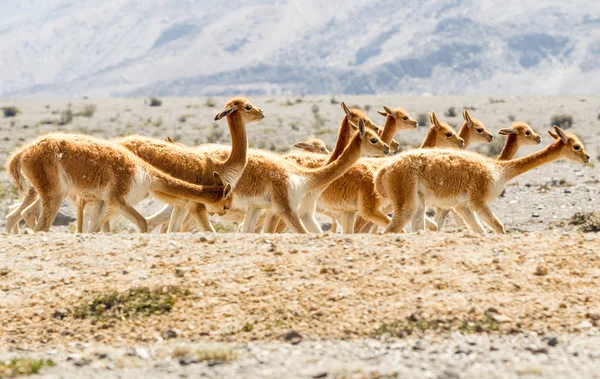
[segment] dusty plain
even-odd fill
[[[267,113],[264,121],[248,126],[250,146],[283,152],[295,142],[318,135],[332,147],[341,114],[340,101],[366,109],[373,120],[384,121],[375,111],[383,105],[405,108],[416,118],[435,110],[442,120],[461,125],[460,111],[466,106],[492,133],[516,120],[527,121],[543,137],[542,145],[521,150],[522,156],[550,143],[549,129],[552,115],[570,114],[575,122],[569,130],[580,136],[593,160],[585,166],[570,162],[555,162],[517,178],[492,206],[509,233],[504,235],[473,236],[449,224],[444,232],[400,235],[246,235],[230,233],[206,234],[142,235],[124,221],[119,221],[113,234],[75,235],[72,225],[56,226],[46,235],[0,236],[0,362],[16,358],[53,360],[54,366],[40,369],[45,377],[186,377],[351,378],[600,377],[600,239],[597,232],[585,232],[600,224],[597,215],[579,225],[573,217],[577,212],[600,212],[600,118],[600,97],[510,97],[282,96],[248,98]],[[20,115],[0,119],[0,159],[5,160],[15,147],[44,133],[61,130],[110,138],[135,133],[163,138],[169,136],[189,146],[209,142],[230,143],[226,123],[211,121],[226,98],[163,98],[160,107],[150,107],[147,99],[19,100],[0,104],[19,107]],[[88,310],[91,305],[116,293],[126,293],[136,288],[145,288],[168,297],[168,305],[148,317],[138,312],[115,314]],[[0,176],[0,228],[9,205],[18,199],[4,170]],[[415,146],[424,138],[426,125],[418,130],[395,135],[408,148]],[[490,146],[473,146],[479,152],[493,154],[504,141],[501,136]],[[162,205],[149,199],[139,209],[147,216]],[[58,125],[61,115],[70,109],[75,117],[66,125]],[[232,231],[236,226],[214,219],[220,231]],[[88,105],[97,106],[90,118],[82,114]],[[455,106],[457,117],[443,115]]]

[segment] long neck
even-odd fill
[[[238,112],[234,112],[226,117],[227,119],[232,141],[232,147],[230,155],[226,161],[222,162],[221,167],[223,173],[229,182],[236,182],[238,179],[247,163],[247,153],[248,145],[245,124],[240,113]],[[237,176],[235,178],[227,177],[229,175]]]
[[[514,134],[509,134],[507,138],[506,142],[501,152],[497,158],[498,161],[510,160],[514,158],[519,148],[518,137]]]
[[[389,145],[397,131],[396,128],[396,123],[394,118],[388,115],[386,118],[386,121],[381,136],[381,140],[385,143]]]
[[[564,144],[560,141],[556,141],[551,145],[537,152],[520,158],[507,161],[502,161],[498,162],[503,168],[505,180],[509,181],[522,174],[542,165],[561,158],[561,150]]]
[[[469,130],[466,122],[464,122],[458,134],[464,141],[464,145],[463,148],[465,149],[469,146],[470,142],[470,132]]]
[[[436,147],[437,141],[437,134],[433,125],[429,129],[425,139],[421,146],[421,148],[432,148]]]
[[[347,116],[344,116],[340,125],[337,138],[335,147],[329,158],[328,163],[330,163],[338,159],[343,152],[346,147],[351,139],[353,132],[351,129]]]
[[[331,183],[343,175],[361,156],[361,136],[357,132],[338,159],[322,167],[304,172],[304,175],[310,183],[307,189],[309,191],[327,185]]]

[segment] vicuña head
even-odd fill
[[[488,132],[483,123],[477,119],[471,117],[468,111],[466,109],[462,112],[464,120],[459,133],[460,137],[464,139],[467,146],[470,143],[488,143],[493,141],[494,137],[490,132]]]
[[[458,136],[451,126],[444,122],[439,121],[435,113],[431,112],[429,115],[431,124],[427,135],[421,147],[422,148],[463,148],[465,144],[464,140]]]
[[[353,129],[359,133],[361,137],[361,154],[368,156],[384,156],[389,154],[390,150],[389,145],[383,142],[376,131],[369,129],[365,128],[365,123],[363,119],[359,119],[358,125],[351,122],[350,123]]]
[[[224,117],[231,115],[239,115],[242,119],[244,123],[248,123],[257,122],[263,119],[265,115],[261,108],[256,107],[249,101],[243,97],[234,97],[226,103],[222,110],[218,112],[215,117],[215,121],[222,119]]]
[[[293,146],[301,149],[307,152],[322,154],[330,154],[330,152],[327,148],[325,142],[317,138],[312,138],[305,141],[297,142]]]
[[[382,128],[374,123],[366,114],[366,113],[359,109],[355,108],[349,109],[344,102],[340,102],[341,105],[346,115],[348,122],[355,125],[358,125],[359,119],[362,119],[366,128],[374,131],[378,134],[381,134]]]
[[[515,122],[508,128],[499,129],[498,134],[502,135],[511,136],[511,135],[522,145],[536,145],[542,142],[541,136],[534,132],[532,128],[527,123],[523,122]]]
[[[585,150],[584,146],[580,139],[575,135],[571,133],[566,133],[561,130],[558,126],[554,126],[554,132],[548,130],[548,132],[557,142],[561,142],[563,144],[560,150],[560,157],[566,159],[576,162],[584,163],[584,164],[589,162],[590,157]]]
[[[403,130],[412,130],[418,128],[418,122],[410,117],[407,111],[402,108],[391,109],[386,106],[383,106],[384,111],[376,111],[382,116],[386,117],[386,124],[388,119],[394,122],[396,131]]]

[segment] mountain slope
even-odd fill
[[[140,0],[25,0],[15,4],[0,4],[0,53],[3,57],[0,96],[60,96],[209,95],[239,93],[277,94],[284,93],[379,93],[384,92],[450,94],[545,94],[598,93],[600,85],[600,4],[579,0],[568,2],[549,0],[541,4],[511,0],[502,2],[457,0],[429,1],[408,0],[400,7],[395,0],[358,0],[325,3],[317,0],[232,0],[225,3],[214,0],[165,0],[160,5]]]

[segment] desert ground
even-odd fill
[[[567,130],[580,136],[592,158],[590,163],[554,162],[515,179],[492,207],[509,234],[474,236],[449,223],[444,231],[388,235],[284,235],[234,234],[235,225],[214,219],[218,230],[229,233],[139,234],[132,225],[120,219],[111,234],[74,234],[68,217],[48,234],[1,235],[0,242],[0,378],[37,371],[45,377],[102,377],[317,378],[425,378],[600,377],[600,237],[600,116],[600,97],[406,97],[392,96],[247,96],[267,113],[265,120],[247,127],[250,146],[284,152],[294,143],[316,135],[333,147],[341,112],[339,101],[365,109],[374,121],[384,122],[376,112],[382,105],[404,108],[421,121],[432,110],[443,120],[460,126],[464,107],[493,133],[515,121],[526,121],[543,137],[542,145],[522,149],[520,155],[530,153],[550,143],[549,129],[553,115],[572,115],[573,125]],[[0,107],[15,106],[21,112],[14,117],[0,117],[0,158],[5,160],[14,148],[48,131],[68,131],[110,138],[136,133],[161,138],[168,136],[188,145],[230,141],[226,123],[212,121],[226,98],[162,98],[161,106],[149,107],[149,99],[110,99],[21,100],[0,102]],[[9,206],[18,199],[5,171],[0,174],[1,228]],[[429,123],[416,130],[395,135],[405,148],[419,146]],[[495,155],[505,140],[500,135],[491,145],[471,147],[481,153]],[[138,207],[147,216],[162,205],[149,199]],[[66,204],[62,212],[72,215],[75,211]]]

